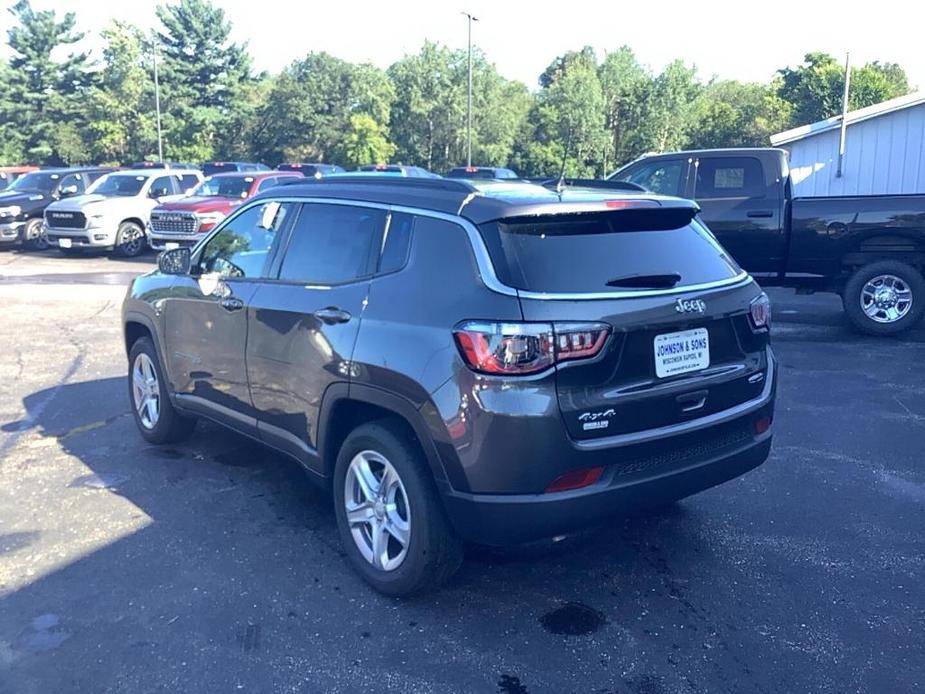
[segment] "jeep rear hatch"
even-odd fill
[[[647,432],[725,410],[759,396],[765,380],[767,331],[750,323],[750,305],[761,293],[695,217],[695,208],[646,207],[577,214],[553,214],[501,220],[480,227],[501,282],[518,289],[524,318],[528,324],[551,325],[553,343],[569,355],[582,348],[581,357],[556,360],[556,385],[560,410],[571,437],[582,440]],[[610,335],[597,351],[595,326],[608,326]],[[579,331],[577,336],[557,334],[560,325]]]

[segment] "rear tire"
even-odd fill
[[[23,230],[23,245],[27,250],[43,251],[49,248],[49,242],[47,236],[43,230],[43,224],[42,219],[37,219],[28,220]]]
[[[449,524],[430,470],[418,446],[410,439],[400,424],[392,420],[382,420],[359,426],[349,435],[340,449],[335,468],[333,490],[336,518],[342,543],[352,565],[371,586],[383,594],[399,597],[422,593],[440,586],[454,574],[462,562],[463,553],[462,542]],[[372,474],[366,487],[383,500],[381,504],[368,503],[357,476],[364,464]],[[372,536],[377,532],[376,527],[382,528],[385,549],[377,563]],[[402,532],[392,536],[387,530],[396,512],[401,517],[393,519]],[[366,513],[367,520],[357,520],[358,510]],[[353,524],[348,519],[348,503],[352,508]],[[398,535],[404,535],[407,541],[403,545]],[[396,566],[387,565],[400,559]]]
[[[167,383],[153,343],[149,337],[142,337],[135,342],[130,351],[128,381],[129,400],[137,427],[143,438],[153,444],[175,443],[186,438],[192,433],[196,423],[195,419],[181,414],[172,406],[167,390]]]
[[[888,260],[872,263],[857,270],[848,280],[843,291],[843,303],[846,314],[853,325],[860,331],[868,334],[881,336],[898,334],[913,327],[925,313],[925,280],[920,272],[906,263]]]
[[[117,256],[132,258],[142,254],[146,248],[147,243],[144,231],[139,225],[132,222],[122,222],[119,226],[117,233],[114,251]]]

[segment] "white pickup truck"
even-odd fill
[[[44,214],[44,230],[51,245],[56,245],[64,254],[72,254],[82,249],[93,248],[111,250],[124,257],[134,257],[143,252],[147,245],[145,230],[148,224],[151,211],[160,203],[174,201],[186,195],[203,180],[202,172],[194,169],[119,170],[100,178],[84,194],[55,202],[47,207]]]

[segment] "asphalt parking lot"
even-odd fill
[[[925,686],[925,327],[898,339],[862,338],[846,328],[837,298],[771,291],[781,378],[773,455],[765,467],[654,514],[633,517],[564,541],[502,551],[472,547],[459,574],[439,593],[401,602],[376,595],[351,571],[341,553],[331,506],[293,463],[213,426],[202,425],[190,441],[177,447],[151,448],[137,435],[128,408],[118,310],[127,281],[154,264],[151,256],[135,262],[0,250],[0,692],[508,692],[912,692]]]

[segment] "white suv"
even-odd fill
[[[84,194],[56,202],[47,207],[44,214],[45,230],[51,245],[56,245],[66,254],[82,248],[110,249],[121,256],[134,257],[143,252],[147,244],[145,233],[151,210],[160,203],[176,200],[186,195],[203,180],[202,172],[193,169],[132,170],[113,172],[99,179]]]

